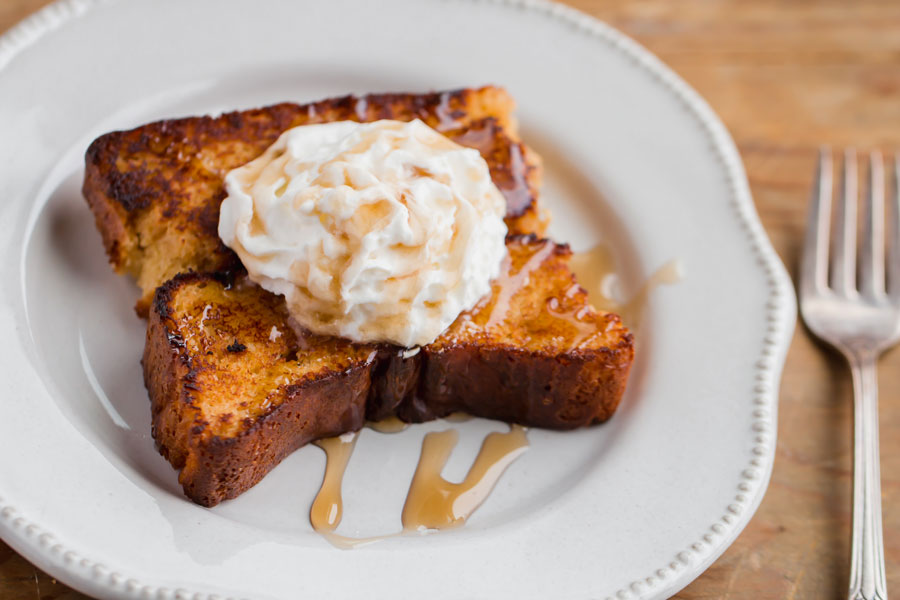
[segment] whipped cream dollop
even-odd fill
[[[477,150],[461,147],[417,119],[410,122],[383,120],[365,124],[347,121],[301,126],[288,130],[257,159],[226,174],[227,196],[221,205],[218,233],[224,243],[235,251],[247,269],[250,279],[269,291],[284,296],[291,316],[303,327],[315,333],[342,336],[358,342],[389,342],[407,347],[432,343],[458,316],[488,294],[506,253],[505,200],[491,180],[487,164]]]

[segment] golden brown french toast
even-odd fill
[[[391,94],[337,98],[304,105],[284,104],[225,115],[164,121],[99,137],[87,151],[84,190],[114,268],[136,276],[143,293],[137,309],[149,319],[143,367],[152,406],[153,435],[160,450],[178,470],[187,496],[208,507],[246,491],[294,449],[312,440],[359,429],[365,421],[394,415],[411,422],[434,419],[457,411],[534,426],[565,429],[608,419],[621,399],[633,355],[633,340],[616,315],[594,311],[568,267],[569,249],[529,234],[542,232],[545,224],[537,204],[539,160],[517,137],[510,97],[500,88],[487,87],[421,95]],[[404,120],[420,118],[460,144],[478,149],[489,165],[491,178],[507,199],[508,258],[490,296],[462,315],[435,342],[415,352],[384,344],[355,344],[343,339],[295,332],[290,326],[284,300],[248,282],[238,259],[218,239],[217,226],[225,172],[255,158],[285,130],[296,125],[348,119],[366,121],[384,118]]]
[[[512,236],[507,239],[509,254],[489,296],[458,318],[444,334],[414,355],[394,346],[354,344],[339,338],[296,333],[289,324],[283,299],[245,281],[242,275],[184,274],[158,288],[151,308],[144,358],[145,381],[152,401],[153,435],[162,454],[180,471],[180,480],[189,498],[208,507],[243,493],[296,448],[315,439],[360,429],[366,421],[396,415],[406,421],[424,421],[462,410],[473,415],[540,427],[567,429],[609,419],[620,401],[633,357],[633,340],[616,315],[594,311],[568,267],[569,248],[530,236]]]
[[[145,317],[154,289],[178,273],[226,271],[238,265],[235,255],[222,244],[217,234],[219,206],[225,195],[223,180],[227,172],[256,158],[286,130],[294,126],[341,120],[371,121],[381,119],[409,120],[419,118],[462,145],[478,149],[488,163],[493,180],[507,200],[506,222],[511,233],[542,233],[545,224],[536,204],[540,175],[538,156],[519,141],[512,113],[515,102],[502,88],[488,87],[422,94],[380,94],[334,98],[303,105],[287,103],[212,117],[198,117],[156,122],[127,131],[112,132],[96,139],[87,150],[83,192],[94,213],[109,259],[117,272],[134,275],[143,293],[136,308]]]

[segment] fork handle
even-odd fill
[[[887,600],[887,594],[882,527],[879,446],[876,353],[867,351],[846,354],[851,368],[854,390],[854,461],[852,550],[849,600]]]

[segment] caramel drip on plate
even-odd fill
[[[387,434],[400,432],[406,430],[411,424],[401,420],[395,416],[391,416],[379,421],[367,421],[365,426],[374,431]],[[464,422],[472,419],[471,415],[463,412],[454,412],[442,418],[450,422]]]
[[[483,503],[507,467],[528,448],[525,428],[513,424],[508,432],[494,432],[486,436],[478,455],[462,483],[450,483],[440,475],[458,440],[458,433],[454,430],[430,433],[425,436],[418,464],[409,489],[402,513],[403,530],[393,534],[363,538],[354,538],[333,533],[342,519],[342,480],[357,439],[357,433],[319,440],[314,443],[326,453],[326,468],[322,484],[310,510],[310,522],[314,530],[335,546],[342,549],[349,549],[384,539],[401,535],[459,526]]]
[[[342,520],[342,480],[356,443],[358,431],[340,436],[318,440],[314,443],[326,453],[326,467],[322,484],[310,510],[310,523],[315,530],[334,546],[343,549],[349,549],[391,537],[390,535],[365,538],[353,538],[333,533]]]
[[[341,521],[343,508],[341,491],[343,478],[348,463],[356,443],[357,432],[340,436],[318,440],[314,444],[321,448],[326,454],[326,468],[322,484],[310,510],[310,522],[316,531],[333,531]]]
[[[395,416],[391,416],[379,421],[368,421],[365,426],[379,433],[397,433],[409,428],[409,423],[404,422]]]
[[[443,417],[443,420],[450,422],[465,422],[470,420],[474,417],[464,412],[455,412]]]
[[[479,453],[462,483],[451,483],[442,477],[441,473],[458,440],[458,433],[454,430],[428,433],[424,438],[419,462],[409,490],[402,514],[402,523],[405,531],[417,531],[425,529],[442,529],[459,526],[483,503],[506,468],[527,449],[528,443],[524,428],[513,424],[509,432],[493,432],[485,438]]]
[[[681,260],[671,260],[655,271],[627,301],[623,301],[616,289],[620,276],[615,264],[615,260],[609,247],[600,244],[589,250],[574,254],[569,264],[580,285],[588,292],[588,299],[593,306],[599,310],[618,314],[624,323],[633,330],[638,327],[651,292],[661,284],[674,284],[680,282],[684,276]]]

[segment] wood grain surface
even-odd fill
[[[568,0],[571,4],[612,24],[649,48],[700,92],[722,118],[739,145],[762,222],[791,274],[795,275],[816,148],[821,144],[893,151],[900,148],[900,3],[895,0],[822,1],[802,0],[642,0]],[[759,511],[732,547],[708,570],[676,597],[687,599],[757,600],[762,598],[819,599],[846,598],[850,546],[852,394],[848,370],[835,355],[813,341],[799,324],[787,360],[781,391],[777,456],[769,489]],[[900,595],[900,351],[887,354],[880,363],[882,480],[888,588]],[[0,542],[0,598],[7,600],[71,600],[85,598],[39,571]],[[0,0],[0,32],[43,5],[47,0]]]

